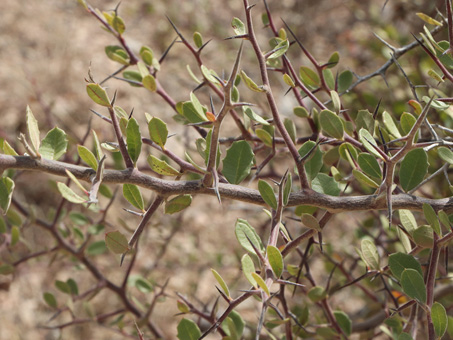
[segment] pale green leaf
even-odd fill
[[[64,198],[70,202],[78,204],[85,203],[87,200],[81,197],[72,191],[66,184],[57,181],[57,185],[58,189]]]
[[[229,183],[234,184],[238,184],[242,182],[250,173],[251,167],[253,163],[254,155],[253,151],[249,144],[245,141],[235,141],[227,151],[226,157],[223,160],[223,168],[222,172],[225,177]]]
[[[27,105],[26,111],[26,115],[28,132],[34,151],[38,151],[40,146],[41,139],[40,138],[40,133],[38,123],[31,110],[29,106]]]
[[[132,160],[135,165],[139,157],[141,150],[142,145],[142,141],[140,132],[139,125],[135,118],[130,118],[127,124],[126,132],[127,138],[127,147],[128,153]]]
[[[128,242],[125,236],[119,231],[110,231],[112,232],[107,232],[105,235],[105,243],[108,249],[114,253],[115,254],[122,254],[126,253],[129,249],[129,247]]]
[[[39,151],[42,157],[48,159],[53,160],[57,160],[66,152],[68,143],[66,132],[56,127],[54,129],[50,130],[42,141]]]
[[[168,135],[168,130],[166,124],[161,119],[154,117],[149,121],[148,126],[149,132],[151,140],[163,148],[164,148]]]
[[[428,161],[427,154],[422,148],[418,148],[412,150],[407,153],[403,160],[401,164],[399,175],[401,187],[407,192],[414,188],[421,183],[425,176],[428,170]]]
[[[224,293],[227,297],[230,297],[230,292],[228,287],[224,280],[219,273],[215,270],[211,268],[211,270],[214,276],[221,287]]]
[[[123,195],[130,204],[142,211],[144,211],[144,203],[142,195],[137,185],[131,184],[123,184]]]
[[[276,278],[279,279],[281,276],[283,272],[283,266],[284,266],[282,254],[281,253],[277,247],[271,245],[267,245],[267,258]]]
[[[183,195],[180,195],[166,202],[165,207],[165,213],[167,214],[171,214],[176,213],[183,210],[189,206],[191,206],[190,205],[192,201],[192,196],[187,194]]]
[[[158,158],[152,155],[149,155],[147,159],[148,163],[153,171],[159,174],[167,176],[176,176],[180,175],[180,172],[168,164],[166,161],[158,159]]]

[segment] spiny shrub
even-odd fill
[[[94,103],[92,111],[111,131],[111,137],[88,130],[80,145],[70,145],[67,133],[56,126],[43,136],[30,106],[26,110],[27,134],[20,134],[21,149],[16,151],[6,139],[1,142],[0,166],[3,173],[0,183],[0,206],[4,216],[0,220],[1,244],[8,249],[1,254],[0,275],[14,277],[18,268],[37,258],[51,260],[48,271],[60,262],[73,267],[73,275],[65,280],[54,279],[54,286],[43,292],[43,300],[55,314],[45,327],[61,330],[92,321],[136,338],[158,338],[201,339],[206,337],[228,339],[348,339],[362,333],[363,338],[436,339],[453,335],[451,312],[453,306],[448,247],[453,236],[450,167],[453,163],[451,98],[445,94],[453,83],[453,29],[451,0],[446,0],[445,18],[439,10],[436,19],[421,13],[416,14],[425,22],[424,31],[400,48],[377,36],[390,52],[386,62],[364,77],[340,66],[340,53],[332,51],[330,56],[315,57],[288,24],[272,17],[271,4],[255,6],[243,0],[244,12],[231,20],[232,32],[225,42],[235,57],[228,70],[206,61],[203,54],[208,44],[197,31],[191,40],[169,19],[177,37],[160,57],[148,45],[134,50],[124,35],[126,25],[117,8],[103,12],[80,0],[81,5],[111,36],[113,44],[105,47],[107,58],[118,64],[118,70],[100,82],[88,71],[86,91]],[[208,196],[221,205],[237,202],[251,210],[218,236],[213,247],[224,247],[224,236],[234,233],[242,250],[240,255],[230,254],[237,275],[226,275],[222,261],[211,264],[218,299],[205,301],[182,292],[172,292],[159,266],[143,267],[144,259],[161,256],[167,248],[178,247],[171,242],[172,235],[181,230],[179,216],[189,209],[195,196]],[[188,49],[198,67],[188,71],[194,85],[178,103],[160,77],[176,42]],[[49,195],[58,191],[61,197],[54,208],[45,213],[26,203],[27,186],[15,184],[30,171],[46,173],[63,177],[49,189]],[[160,96],[174,112],[174,117],[161,118],[142,112],[126,112],[114,88],[121,85],[147,89],[150,100]],[[379,102],[379,89],[366,89],[376,104],[373,108],[359,105],[367,102],[357,88],[376,76],[384,78],[391,67],[400,80],[388,84],[391,90],[403,90],[407,99],[400,110]],[[154,240],[146,240],[150,228],[172,228],[156,256]],[[263,12],[262,22],[272,37],[269,42],[258,41],[254,19],[259,10]],[[180,313],[164,323],[158,318],[162,303],[176,306]],[[34,241],[26,236],[27,228],[34,226],[46,235],[47,243],[29,246]],[[421,65],[400,66],[410,49],[417,55]],[[188,131],[186,145],[172,133],[177,123]],[[101,291],[108,304],[96,311],[91,305]],[[164,214],[173,215],[166,226],[152,226],[152,222]],[[132,216],[122,227],[109,219],[119,214]],[[93,285],[87,288],[76,270],[90,274]],[[114,275],[104,273],[106,263],[115,268]],[[194,270],[194,261],[187,260],[184,271]],[[295,102],[289,115],[282,103]],[[174,269],[171,280],[178,280],[181,269]],[[266,222],[258,229],[256,215]],[[174,138],[181,144],[179,148],[168,142]],[[113,212],[114,207],[123,207],[125,212]],[[300,53],[306,59],[290,58]],[[127,202],[114,199],[122,194]],[[443,33],[449,40],[435,38]]]

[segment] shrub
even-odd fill
[[[80,143],[73,143],[72,132],[54,126],[43,138],[31,106],[25,112],[27,133],[18,135],[21,145],[15,148],[5,139],[1,139],[0,165],[3,171],[0,190],[2,256],[0,274],[8,278],[20,276],[19,267],[48,259],[53,269],[46,274],[53,285],[41,293],[53,316],[43,327],[62,330],[68,327],[94,322],[120,333],[123,337],[198,339],[208,336],[230,339],[252,338],[287,339],[304,338],[347,339],[359,332],[370,339],[386,335],[394,339],[439,338],[453,334],[451,319],[446,313],[452,308],[448,245],[452,237],[449,165],[453,164],[451,99],[445,93],[453,77],[451,1],[446,1],[446,18],[416,13],[425,24],[422,33],[399,49],[377,36],[390,52],[386,62],[364,77],[341,67],[339,52],[316,58],[289,25],[273,17],[270,3],[256,8],[245,0],[242,18],[232,17],[227,53],[235,56],[227,71],[203,58],[208,42],[196,31],[191,40],[169,19],[177,37],[159,58],[151,47],[132,48],[124,33],[127,27],[118,9],[102,12],[81,0],[79,4],[111,34],[112,44],[105,47],[106,56],[118,65],[118,70],[101,81],[88,72],[86,91],[95,108],[91,110],[110,132],[92,130],[89,125]],[[183,44],[197,64],[187,71],[195,84],[179,102],[161,77],[176,42]],[[109,82],[110,87],[126,85],[156,98],[160,97],[175,112],[172,118],[123,109],[116,90],[104,87]],[[59,193],[54,207],[31,205],[23,178],[30,171],[65,177],[52,182],[46,194]],[[209,227],[232,215],[236,221],[201,246],[216,253],[195,252],[196,258],[188,258],[184,248],[198,243],[190,238],[209,233]],[[207,297],[200,287],[194,292],[184,274],[199,280],[205,271],[197,268],[197,261],[208,261],[218,298]],[[222,218],[215,213],[197,230],[183,231],[210,203],[207,196],[224,208]],[[258,8],[263,11],[262,22],[271,36],[267,50],[257,36],[255,18]],[[393,91],[404,92],[392,102],[378,99],[384,83]],[[163,305],[178,309],[178,315],[167,321],[162,318]],[[370,83],[366,94],[357,90],[359,85]],[[163,261],[168,249],[173,249],[171,260]],[[434,38],[448,31],[448,41]],[[178,243],[171,242],[177,233],[183,233]],[[233,234],[238,246],[228,244]],[[398,63],[405,58],[411,62],[406,66]],[[385,81],[372,83],[377,75]],[[216,250],[227,245],[225,254]],[[386,73],[392,67],[389,83]],[[289,101],[292,113],[286,113]],[[413,49],[416,57],[407,55]],[[301,51],[306,60],[297,57]]]

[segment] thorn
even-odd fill
[[[165,58],[168,54],[170,50],[174,45],[177,40],[177,38],[175,38],[172,42],[167,48],[162,55],[159,60],[159,64],[161,64],[163,62]]]

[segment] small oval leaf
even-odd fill
[[[283,272],[283,266],[284,266],[282,254],[281,253],[277,247],[270,245],[268,245],[267,250],[267,256],[270,264],[274,273],[275,277],[278,279],[280,278]]]
[[[86,85],[86,89],[89,96],[94,102],[102,106],[108,107],[112,106],[109,99],[107,93],[104,88],[102,88],[99,84],[91,83]]]
[[[405,269],[401,276],[401,285],[405,294],[414,299],[424,304],[426,303],[427,296],[425,283],[422,275],[417,271],[413,269]]]
[[[121,232],[117,231],[113,231],[105,234],[105,243],[108,249],[114,253],[117,254],[122,254],[126,253],[129,249],[129,247],[128,242],[126,238]]]
[[[142,211],[144,211],[144,203],[142,195],[137,185],[131,184],[124,184],[123,187],[123,195],[130,204]]]
[[[261,180],[259,180],[258,187],[260,194],[263,199],[269,206],[275,210],[277,209],[277,200],[275,194],[271,185],[265,181]]]

